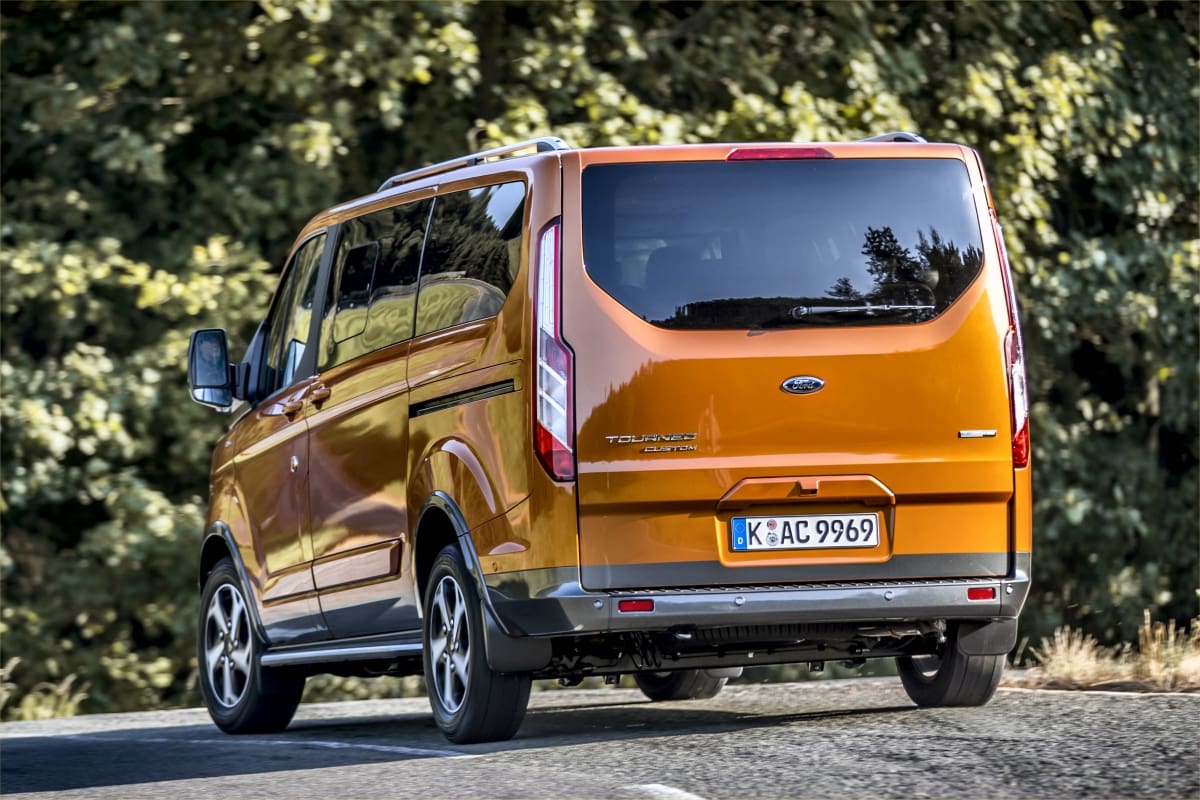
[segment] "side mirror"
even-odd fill
[[[233,404],[233,387],[230,373],[226,335],[224,329],[200,329],[192,334],[188,354],[188,383],[192,398],[198,403],[227,410]]]

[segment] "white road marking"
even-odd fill
[[[101,734],[76,734],[62,737],[67,739],[100,742],[118,742],[138,744],[208,744],[240,747],[248,745],[253,746],[284,747],[294,748],[306,746],[329,749],[363,750],[388,754],[444,758],[476,758],[480,755],[451,750],[419,748],[405,746],[304,739],[277,740],[245,737],[211,738],[130,737]]]
[[[1094,695],[1112,697],[1183,697],[1196,696],[1185,692],[1153,691],[1130,690],[1126,691],[1114,690],[1084,689],[1067,689],[1035,688],[1000,685],[997,690],[1022,693],[1059,694],[1082,696]]]
[[[655,783],[630,786],[626,788],[639,792],[657,800],[705,800],[700,796],[672,786]]]

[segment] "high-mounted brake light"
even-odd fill
[[[535,451],[546,470],[555,480],[566,481],[575,479],[573,400],[573,354],[561,337],[560,246],[560,222],[556,221],[545,228],[540,236],[537,263],[535,348],[536,352],[535,387],[537,400],[534,433]]]
[[[831,159],[835,157],[833,153],[824,148],[816,147],[740,147],[732,150],[727,157],[726,161],[765,160]]]
[[[1005,364],[1008,376],[1012,433],[1012,461],[1014,468],[1028,467],[1030,455],[1029,406],[1023,344],[1015,288],[999,221],[993,210],[992,223],[996,246],[1004,279],[1004,288],[1009,321],[1009,326],[1004,345]]]

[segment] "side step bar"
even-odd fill
[[[287,666],[304,664],[372,660],[385,660],[419,656],[424,648],[420,639],[390,637],[386,638],[372,637],[368,639],[352,640],[340,642],[323,642],[272,649],[261,655],[261,665],[270,667]]]

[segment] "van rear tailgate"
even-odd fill
[[[580,560],[584,587],[595,590],[993,576],[1008,572],[1009,506],[1013,491],[1010,419],[1002,345],[1007,320],[996,267],[982,243],[964,167],[959,208],[921,233],[909,212],[863,220],[825,237],[838,221],[831,218],[799,238],[764,206],[743,224],[734,205],[708,213],[656,196],[656,206],[611,211],[600,241],[564,234],[564,334],[575,355]],[[776,289],[794,252],[796,270],[815,269],[824,297],[805,280]],[[749,286],[734,303],[724,301],[731,282],[717,271],[734,272],[733,284]],[[705,194],[694,176],[683,182],[692,198]],[[848,201],[824,194],[820,202],[835,207]],[[584,190],[584,214],[597,207]],[[940,221],[939,248],[928,246]],[[793,317],[777,325],[779,308]],[[810,170],[796,173],[795,180],[812,179]],[[860,312],[859,305],[892,310]],[[734,191],[736,176],[720,190]],[[655,269],[675,274],[665,282]]]

